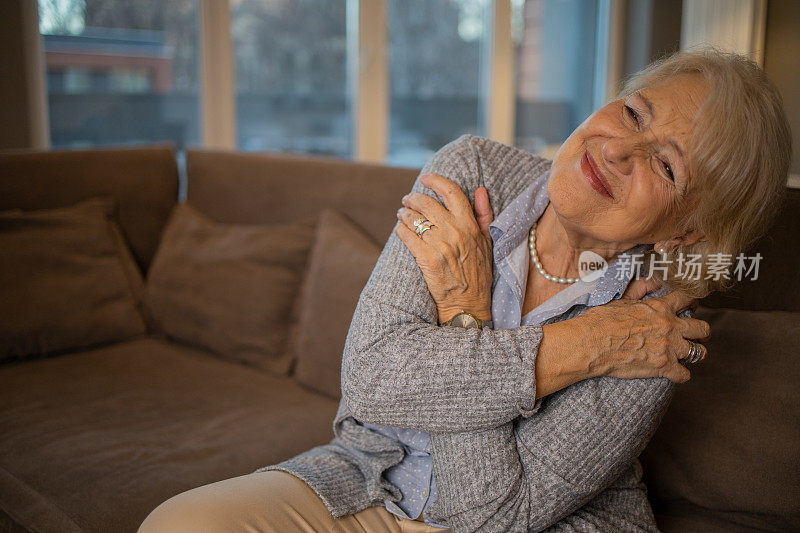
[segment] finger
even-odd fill
[[[670,368],[665,372],[663,377],[665,377],[669,379],[675,383],[682,384],[688,382],[691,378],[691,373],[684,365],[677,361],[672,365],[670,365]]]
[[[415,223],[421,219],[423,220],[427,220],[422,214],[414,210],[402,206],[398,211],[397,214],[398,219],[409,229],[421,238],[422,237],[429,234],[436,226],[432,221],[428,221],[431,226],[431,230],[426,231],[421,235],[417,234]]]
[[[425,174],[420,177],[422,184],[436,192],[442,199],[446,208],[455,215],[460,217],[468,213],[472,215],[473,211],[468,199],[464,192],[456,183],[438,174]]]
[[[636,279],[630,283],[621,297],[622,298],[637,300],[641,299],[648,293],[652,292],[661,286],[661,282],[654,278],[644,278],[640,279]]]
[[[403,197],[401,204],[405,207],[416,211],[426,218],[430,220],[435,224],[440,224],[449,219],[450,215],[446,208],[433,198],[424,194],[416,193],[411,193]]]
[[[679,359],[688,362],[690,352],[692,345],[690,341],[685,341],[684,345],[682,352],[679,356]],[[706,357],[707,353],[707,348],[703,344],[695,342],[700,353],[699,358],[695,362],[695,363],[703,361]]]
[[[696,299],[681,291],[674,290],[656,299],[660,300],[667,304],[676,314],[694,306]]]
[[[415,231],[416,227],[415,223],[421,220],[427,220],[422,214],[414,210],[404,207],[400,207],[397,212],[397,218],[413,231]]]
[[[708,340],[710,337],[711,329],[709,323],[700,319],[690,318],[679,318],[680,330],[683,337],[687,339],[692,339],[704,341]]]
[[[489,198],[488,193],[485,187],[479,187],[475,192],[474,198],[475,214],[480,230],[487,239],[491,238],[489,230],[489,226],[494,218]]]
[[[394,232],[407,247],[418,263],[420,259],[426,252],[426,247],[428,246],[415,232],[410,229],[402,222],[398,222],[395,227]]]

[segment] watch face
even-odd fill
[[[479,326],[475,318],[468,314],[464,313],[459,315],[458,316],[458,322],[462,327],[467,328],[475,328]]]

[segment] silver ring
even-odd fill
[[[413,225],[417,228],[421,225],[426,224],[430,224],[430,221],[424,218],[425,217],[420,217],[413,222]]]
[[[426,220],[424,220],[424,221],[417,225],[415,222],[416,227],[416,231],[417,235],[421,237],[424,232],[430,229],[434,226],[430,221]]]
[[[700,344],[689,340],[690,348],[688,354],[684,360],[689,363],[696,363],[701,359],[703,350],[700,348]]]

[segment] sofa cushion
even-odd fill
[[[234,223],[269,223],[316,218],[325,208],[335,209],[347,216],[379,243],[384,243],[389,236],[396,221],[396,211],[401,205],[401,198],[410,191],[419,170],[315,156],[214,151],[210,150],[187,150],[187,198],[202,211],[216,220]]]
[[[659,532],[665,533],[752,533],[756,531],[786,531],[781,529],[774,529],[764,530],[760,525],[764,523],[763,518],[746,513],[740,513],[735,510],[725,511],[710,511],[709,509],[686,502],[672,502],[664,514],[655,511],[655,517]]]
[[[700,507],[708,514],[741,526],[771,530],[795,530],[800,528],[800,399],[800,367],[797,360],[797,347],[800,343],[800,313],[747,311],[728,309],[711,309],[700,306],[696,316],[711,323],[712,333],[707,345],[710,354],[703,363],[693,366],[691,381],[677,388],[671,405],[653,439],[641,457],[654,511],[663,515],[682,515],[686,506]]]
[[[169,214],[178,197],[178,174],[174,150],[170,145],[111,149],[28,151],[0,153],[0,210],[19,208],[28,210],[53,208],[67,206],[88,198],[107,195],[115,198],[118,208],[118,220],[139,267],[145,273],[155,252],[161,232]]]
[[[293,347],[296,360],[295,377],[298,382],[314,390],[336,399],[341,398],[340,381],[341,358],[347,333],[359,296],[373,269],[381,250],[370,236],[338,212],[326,209],[320,217],[300,300],[299,317],[293,336]]]
[[[292,318],[291,312],[303,274],[308,253],[313,237],[313,222],[303,222],[263,225],[219,224],[202,214],[189,203],[178,204],[171,216],[147,279],[146,298],[147,308],[155,329],[180,342],[207,349],[222,357],[281,375],[288,374],[292,357],[287,351],[286,341]]]
[[[0,324],[0,361],[81,348],[127,339],[146,332],[140,307],[143,281],[114,219],[115,206],[112,197],[87,199],[73,206],[48,210],[23,211],[19,209],[0,212]]]
[[[61,531],[134,532],[150,511],[169,497],[197,486],[252,472],[261,467],[279,462],[332,439],[331,425],[338,403],[299,387],[291,378],[281,378],[253,370],[162,339],[146,338],[94,350],[0,367],[0,456],[0,509],[30,531]]]

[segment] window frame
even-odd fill
[[[390,108],[389,66],[387,55],[388,40],[386,0],[347,0],[348,62],[348,95],[353,123],[353,160],[383,164],[388,156]],[[230,0],[198,0],[199,18],[198,39],[199,57],[201,148],[237,150],[234,56],[231,25]],[[488,45],[482,59],[479,119],[483,135],[513,146],[516,105],[514,94],[515,79],[511,19],[511,0],[488,0],[487,15]],[[601,0],[598,33],[596,64],[605,58],[606,69],[597,69],[595,106],[611,97],[621,79],[624,49],[624,0]],[[50,127],[46,104],[37,122],[48,132]],[[43,54],[37,16],[28,21],[39,36],[39,54]],[[45,72],[41,69],[40,100],[46,102]],[[381,19],[381,24],[368,23]]]

